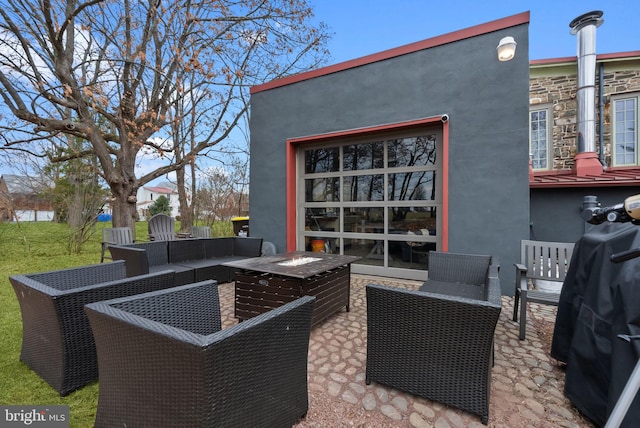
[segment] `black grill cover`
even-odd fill
[[[576,243],[571,263],[561,292],[551,350],[551,357],[567,364],[564,395],[587,417],[598,426],[603,426],[616,403],[634,368],[640,353],[640,340],[628,342],[617,337],[622,334],[631,335],[640,335],[640,258],[614,264],[609,260],[612,254],[635,248],[640,248],[640,227],[627,223],[615,223],[596,226]],[[640,398],[635,398],[621,427],[638,427],[640,419]]]

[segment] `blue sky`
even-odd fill
[[[440,0],[309,0],[315,11],[316,19],[328,25],[333,37],[328,47],[333,55],[329,65],[364,56],[524,12],[530,11],[529,44],[529,60],[576,56],[576,37],[569,33],[569,22],[588,11],[602,10],[604,22],[596,31],[596,53],[613,53],[640,50],[640,2],[636,0],[610,0],[606,1],[578,0],[538,0],[534,1],[502,0],[458,0],[454,1]]]
[[[569,33],[569,23],[578,16],[594,10],[602,10],[604,22],[596,31],[596,53],[614,53],[640,50],[640,2],[636,0],[538,0],[534,1],[514,0],[458,0],[454,1],[440,0],[308,0],[315,11],[315,20],[324,22],[329,28],[332,38],[328,46],[332,56],[327,65],[346,61],[488,22],[524,12],[530,11],[529,42],[529,60],[576,56],[576,37]],[[11,173],[0,163],[0,173]],[[151,164],[145,164],[146,170]]]

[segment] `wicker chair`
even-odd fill
[[[149,240],[154,241],[167,241],[176,239],[175,228],[175,222],[171,217],[165,214],[158,214],[151,217],[148,222],[148,226]]]
[[[418,292],[372,284],[367,285],[367,350],[366,383],[376,382],[455,407],[480,416],[483,424],[488,424],[491,371],[493,363],[493,342],[495,329],[501,309],[501,293],[497,267],[489,256],[466,255],[430,252],[430,275],[440,279],[426,281]],[[449,280],[484,278],[481,284],[444,281],[445,273],[438,270],[439,262],[451,270]]]
[[[205,281],[143,295],[92,304],[85,306],[96,340],[100,374],[99,395],[95,427],[129,426],[180,427],[290,427],[307,413],[308,407],[307,378],[307,356],[314,297],[303,297],[279,308],[221,331],[220,313],[217,286],[214,281]]]
[[[130,278],[126,277],[125,265],[123,261],[112,262],[69,269],[24,275],[11,276],[10,278],[21,309],[23,328],[22,350],[19,358],[63,396],[97,379],[98,372],[95,345],[88,321],[83,311],[83,306],[87,303],[155,290],[173,286],[174,272],[168,271]]]

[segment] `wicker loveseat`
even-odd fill
[[[414,291],[373,284],[367,285],[367,351],[366,384],[374,381],[468,411],[479,416],[484,424],[488,423],[491,370],[493,363],[493,338],[501,307],[501,295],[497,265],[491,256],[429,252],[429,278],[418,291]]]
[[[20,359],[26,364],[63,396],[97,379],[98,375],[96,354],[93,336],[83,308],[88,303],[172,287],[175,273],[167,271],[127,278],[124,263],[120,261],[68,269],[23,275],[10,276],[10,280],[21,308],[23,330],[22,347]]]
[[[211,279],[223,283],[232,281],[235,273],[233,269],[223,266],[223,263],[251,257],[261,257],[262,238],[221,237],[217,238],[180,239],[169,241],[156,241],[132,244],[124,246],[109,246],[113,260],[126,260],[127,274],[131,276],[169,269],[176,272],[175,285],[181,285]]]
[[[306,414],[308,407],[307,380],[307,358],[314,297],[307,296],[222,331],[217,287],[214,281],[204,281],[167,290],[87,305],[86,309],[96,340],[100,377],[98,406],[95,427],[131,426],[173,427],[289,427]]]

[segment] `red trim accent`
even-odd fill
[[[297,186],[296,149],[295,145],[287,141],[286,150],[286,244],[287,252],[296,251],[296,198]]]
[[[593,152],[582,152],[577,154],[576,154],[574,158],[575,162],[573,170],[577,177],[593,176],[598,176],[602,175],[603,171],[603,167],[599,160],[597,153]]]
[[[299,82],[369,64],[385,60],[399,56],[466,39],[530,22],[530,11],[525,12],[453,32],[370,55],[314,70],[274,80],[251,88],[250,93],[252,94]]]
[[[598,54],[596,56],[596,61],[603,61],[621,59],[619,60],[626,59],[637,57],[640,57],[640,51],[629,51],[629,52]],[[577,56],[573,56],[571,57],[566,57],[546,59],[533,60],[529,61],[531,66],[540,65],[549,65],[565,63],[577,63]]]
[[[351,137],[404,128],[408,128],[441,122],[441,115],[422,119],[354,129],[287,139],[286,144],[286,245],[287,251],[296,251],[296,205],[297,183],[296,147],[301,144],[324,141],[344,137]],[[442,207],[442,251],[448,251],[448,237],[449,183],[449,156],[448,152],[449,140],[449,122],[444,122],[443,127],[443,152],[442,156],[443,162],[442,168],[443,172]]]
[[[530,188],[561,188],[584,187],[636,187],[640,186],[640,168],[635,165],[630,167],[620,167],[608,168],[601,173],[595,175],[577,176],[573,170],[561,170],[539,171],[534,172],[533,180],[530,181]]]

